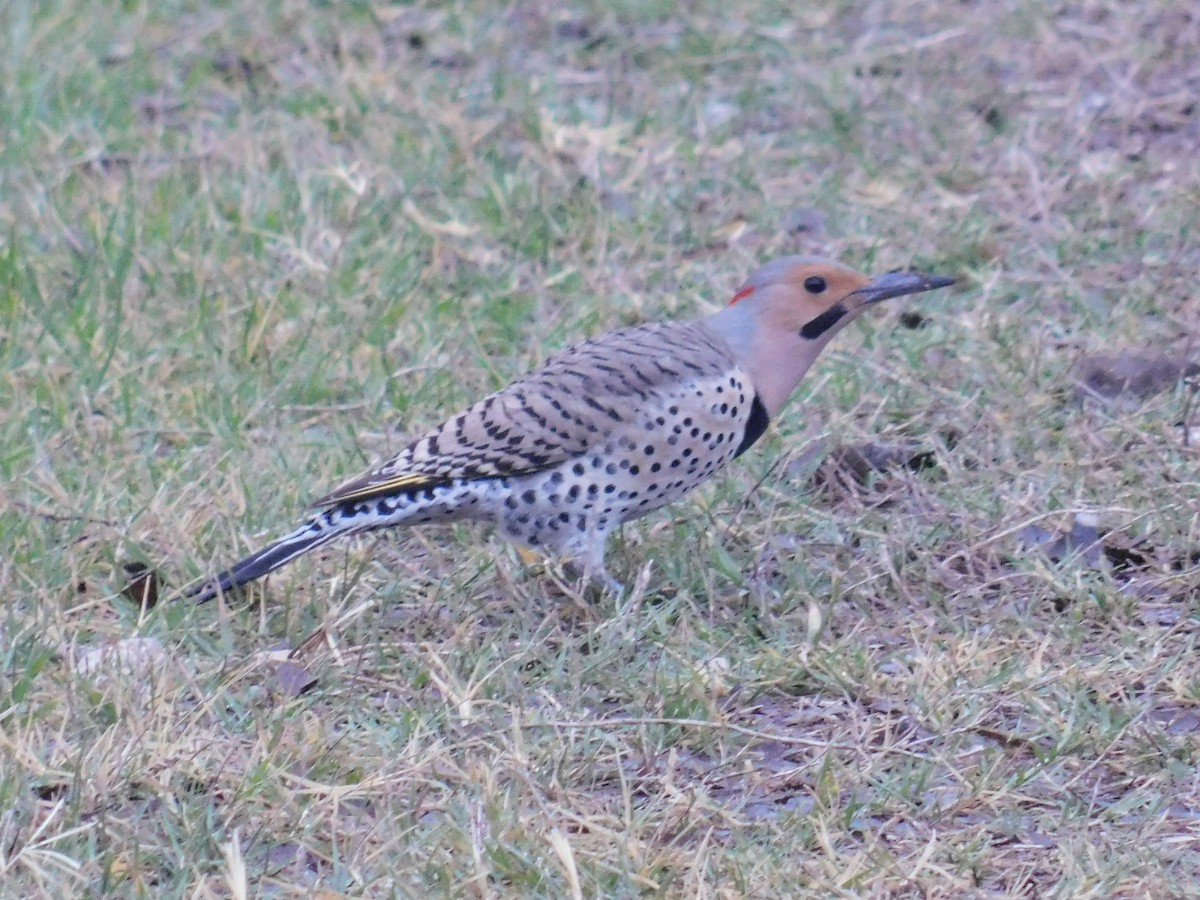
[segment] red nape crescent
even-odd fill
[[[738,291],[732,298],[729,305],[731,306],[755,292],[755,287],[747,286]]]

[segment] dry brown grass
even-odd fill
[[[918,4],[452,4],[427,8],[237,4],[221,9],[130,5],[103,13],[51,4],[4,7],[0,171],[0,586],[0,894],[74,896],[1183,896],[1200,876],[1196,622],[1200,583],[1200,407],[1193,388],[1168,378],[1149,397],[1082,398],[1075,382],[1081,358],[1124,350],[1194,361],[1199,354],[1200,17],[1181,3],[1002,3]],[[765,441],[706,493],[622,534],[613,568],[645,589],[595,606],[570,598],[486,532],[458,527],[342,546],[281,572],[251,608],[138,610],[120,595],[122,563],[141,559],[179,585],[289,526],[310,497],[573,338],[627,322],[714,309],[757,262],[786,252],[820,252],[875,271],[912,262],[960,276],[961,289],[880,314],[845,335]],[[838,445],[869,445],[908,465],[861,479],[829,472]]]

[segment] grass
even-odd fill
[[[1196,236],[1200,18],[1179,4],[904,4],[822,3],[574,4],[128,4],[100,8],[16,1],[0,9],[0,583],[0,892],[7,896],[1180,896],[1197,883],[1200,490],[1195,390],[1176,382],[1137,402],[1081,402],[1073,385],[1080,358],[1120,349],[1196,358],[1200,248]],[[612,549],[613,571],[632,584],[650,562],[649,587],[619,603],[577,604],[488,532],[467,526],[344,544],[281,571],[250,608],[138,608],[121,595],[124,564],[140,560],[178,587],[288,528],[310,499],[577,337],[631,322],[714,310],[758,262],[793,251],[828,255],[874,272],[911,263],[959,277],[960,288],[908,301],[921,327],[889,308],[843,334],[761,445],[697,498],[626,529]],[[839,445],[910,446],[926,466],[814,487]],[[1104,559],[1029,549],[1092,516],[1106,533]]]

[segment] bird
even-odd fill
[[[834,262],[809,256],[785,256],[758,267],[719,311],[698,319],[645,323],[603,333],[550,355],[542,365],[418,437],[391,458],[315,501],[312,514],[291,532],[182,594],[197,604],[227,594],[340,537],[384,528],[479,520],[492,523],[508,541],[570,561],[586,580],[619,595],[623,587],[605,568],[606,539],[621,525],[680,499],[745,452],[761,437],[830,340],[859,315],[884,300],[950,286],[955,279],[912,271],[892,271],[872,278]]]

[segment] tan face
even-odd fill
[[[804,261],[770,273],[770,278],[760,285],[750,284],[733,299],[735,303],[750,296],[762,293],[766,308],[763,315],[766,326],[784,332],[798,333],[803,339],[814,340],[829,336],[869,306],[890,298],[926,291],[951,284],[953,279],[914,272],[890,272],[872,279],[844,267],[820,261]]]
[[[763,318],[767,328],[786,333],[800,332],[810,322],[827,323],[830,328],[843,318],[851,317],[865,304],[855,299],[855,292],[869,285],[870,279],[849,269],[826,263],[813,262],[793,265],[775,274],[766,284],[744,288],[734,299],[735,303],[750,296],[761,294],[766,302]]]

